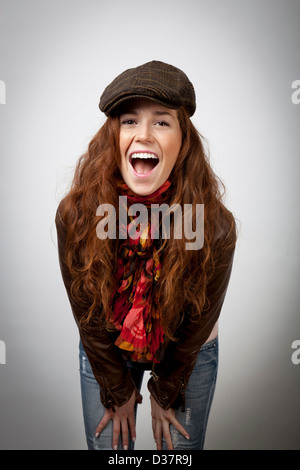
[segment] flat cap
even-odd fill
[[[134,98],[146,98],[172,109],[177,109],[184,105],[190,117],[194,114],[196,107],[196,100],[194,88],[185,73],[173,65],[158,61],[152,61],[134,68],[128,69],[116,77],[105,89],[100,99],[99,108],[103,112],[108,116],[112,114],[120,104],[129,99]]]

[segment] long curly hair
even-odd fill
[[[172,183],[169,204],[193,204],[193,219],[195,228],[195,204],[204,204],[204,244],[200,250],[187,250],[185,235],[180,240],[173,237],[161,241],[162,268],[160,280],[155,284],[162,314],[162,324],[166,336],[171,338],[173,321],[178,325],[178,316],[182,319],[182,312],[188,311],[191,316],[197,318],[209,307],[209,300],[206,295],[206,286],[213,273],[222,252],[231,249],[236,241],[236,226],[234,217],[222,202],[225,191],[224,185],[214,173],[209,162],[209,158],[204,149],[204,139],[194,126],[183,106],[176,112],[182,133],[182,145],[174,167],[169,178]],[[119,196],[116,181],[120,176],[119,117],[115,115],[108,118],[89,144],[86,152],[78,160],[70,190],[59,204],[60,216],[67,228],[67,236],[65,254],[65,261],[72,277],[71,294],[75,301],[83,302],[87,307],[83,312],[80,320],[83,328],[93,319],[102,317],[107,311],[112,294],[116,287],[115,274],[117,265],[118,247],[119,240],[107,238],[103,240],[97,237],[96,227],[100,219],[96,214],[97,207],[104,203],[110,203],[117,209]],[[221,227],[226,236],[219,238],[216,236]]]

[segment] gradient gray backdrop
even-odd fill
[[[192,121],[209,142],[212,165],[227,187],[227,204],[239,221],[239,238],[232,277],[220,322],[220,371],[206,439],[206,449],[300,449],[300,366],[292,363],[292,341],[300,339],[299,304],[299,142],[300,105],[292,104],[292,82],[300,78],[300,0],[173,0],[148,2],[139,0],[0,0],[0,79],[6,83],[6,104],[0,104],[1,136],[0,234],[1,290],[0,340],[6,343],[6,365],[0,365],[0,449],[85,449],[78,371],[78,336],[59,271],[54,220],[56,208],[70,181],[75,163],[104,119],[97,107],[104,86],[125,69],[156,58],[183,68],[195,86],[198,106]],[[139,409],[137,449],[155,449],[152,437],[149,402],[145,379],[143,391],[144,403]]]

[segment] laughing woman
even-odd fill
[[[56,215],[59,256],[62,275],[80,335],[80,370],[83,412],[88,449],[133,449],[136,436],[136,409],[142,399],[140,392],[144,371],[151,370],[149,386],[153,435],[158,449],[202,449],[216,382],[218,362],[218,320],[230,278],[236,239],[235,218],[222,202],[221,183],[212,170],[203,148],[202,139],[190,120],[196,109],[194,87],[182,70],[163,62],[153,61],[122,73],[103,91],[99,106],[108,118],[90,143],[87,151],[78,161],[70,190],[60,203]],[[202,248],[187,249],[189,240],[184,230],[181,237],[176,236],[178,218],[174,216],[170,224],[170,236],[165,237],[160,229],[154,238],[157,227],[150,216],[151,203],[168,206],[190,204],[194,231],[197,236],[197,207],[204,204],[204,228]],[[142,204],[150,213],[145,224],[129,208],[125,218],[120,216],[119,196],[126,196],[127,205]],[[104,232],[98,228],[115,221],[115,230]],[[104,210],[99,212],[99,207],[112,208],[116,218],[109,218]],[[182,224],[188,221],[182,210]],[[162,229],[162,217],[159,222]]]

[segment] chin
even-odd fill
[[[161,185],[161,183],[153,184],[142,183],[138,184],[134,184],[130,182],[129,185],[127,182],[127,184],[132,191],[136,194],[142,196],[146,196],[151,194],[155,192]]]
[[[122,174],[123,179],[130,189],[136,194],[140,196],[146,196],[151,194],[155,192],[164,182],[167,178],[164,181],[161,175],[156,175],[155,179],[154,177],[146,177],[134,175],[131,175],[126,172],[121,172],[121,176]]]

